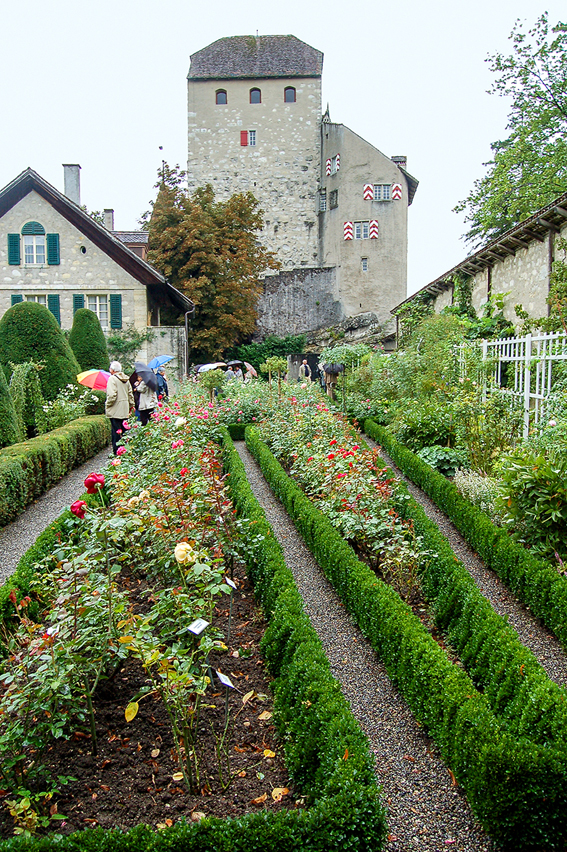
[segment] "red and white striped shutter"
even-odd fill
[[[331,160],[330,158],[326,160],[326,176],[330,176],[331,172]]]
[[[374,196],[374,189],[373,184],[368,183],[364,185],[363,192],[363,200],[373,200]]]
[[[246,130],[240,132],[240,145],[243,146],[248,146],[248,131]]]
[[[370,220],[369,225],[369,235],[370,239],[378,239],[379,224],[377,220]]]
[[[344,222],[344,240],[352,240],[354,235],[353,222]]]
[[[395,200],[401,200],[402,198],[402,185],[398,183],[396,183],[392,185],[392,199]]]
[[[339,171],[340,167],[340,155],[341,154],[337,153],[336,158],[336,166],[337,172]]]

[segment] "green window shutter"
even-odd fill
[[[20,234],[8,234],[8,261],[9,265],[20,265],[21,262],[20,257]]]
[[[122,296],[119,294],[111,294],[109,298],[110,304],[110,327],[113,329],[122,329]]]
[[[59,234],[46,234],[47,256],[47,261],[48,265],[60,265],[60,253]]]
[[[48,294],[47,299],[47,305],[49,310],[55,317],[60,326],[61,323],[60,314],[60,299],[59,294]]]
[[[80,294],[73,294],[73,315],[80,309],[84,308],[84,295]]]
[[[12,306],[19,303],[23,301],[23,296],[20,294],[12,294],[11,297],[11,304]]]
[[[21,233],[24,235],[44,235],[45,231],[44,227],[40,223],[32,221],[25,224],[22,229]]]

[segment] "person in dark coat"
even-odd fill
[[[166,400],[169,396],[168,386],[167,382],[164,368],[160,367],[157,372],[158,396],[159,399],[165,398]]]

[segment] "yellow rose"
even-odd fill
[[[197,555],[191,546],[191,545],[186,542],[181,542],[176,545],[174,552],[175,558],[177,562],[183,565],[191,565],[196,561]]]

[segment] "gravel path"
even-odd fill
[[[381,456],[387,465],[393,469],[397,477],[404,480],[412,497],[422,506],[427,516],[435,522],[450,544],[456,556],[460,559],[480,590],[498,614],[507,618],[509,624],[517,633],[522,644],[529,648],[545,670],[550,679],[561,685],[567,686],[567,652],[553,633],[532,614],[527,606],[520,602],[495,573],[482,562],[448,518],[421,489],[411,482],[396,466],[390,457],[379,447]],[[364,434],[362,438],[372,447],[380,446]]]
[[[92,470],[98,472],[108,462],[109,448],[105,449],[85,463],[68,474],[30,506],[14,521],[0,530],[0,585],[15,571],[20,559],[44,529],[61,514],[61,512],[85,492],[83,481]]]
[[[347,612],[311,554],[301,539],[283,506],[273,495],[258,466],[243,443],[238,441],[236,445],[255,495],[264,509],[284,552],[286,561],[293,573],[308,615],[323,644],[333,673],[368,739],[376,761],[377,776],[383,788],[382,795],[388,809],[389,839],[386,848],[391,852],[458,850],[458,852],[489,852],[494,846],[474,818],[461,788],[454,785],[434,743],[417,723],[405,701],[393,686],[382,664]]]

